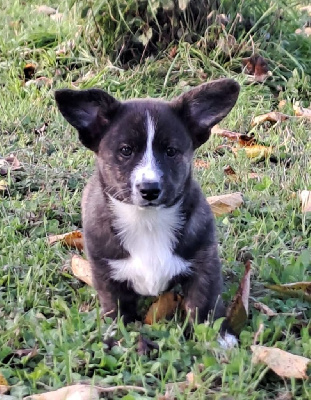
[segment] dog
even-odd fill
[[[225,316],[225,309],[221,299],[222,287],[222,275],[213,215],[199,186],[192,176],[192,162],[194,151],[207,141],[211,133],[211,128],[225,117],[235,104],[239,93],[239,84],[231,79],[219,79],[196,87],[169,102],[155,99],[135,99],[121,102],[101,89],[77,90],[62,89],[55,92],[56,103],[62,115],[78,131],[80,142],[96,154],[96,170],[83,191],[82,208],[83,231],[86,253],[91,265],[93,284],[98,293],[103,312],[113,318],[120,314],[126,323],[139,319],[137,304],[141,296],[156,296],[180,283],[184,297],[184,303],[192,321],[204,322],[212,312],[214,318]]]

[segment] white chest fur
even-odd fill
[[[181,273],[187,273],[190,263],[180,257],[173,254],[173,248],[176,241],[176,232],[183,224],[179,204],[169,208],[141,208],[112,199],[112,211],[115,217],[114,226],[117,230],[123,246],[128,251],[130,255],[127,259],[119,260],[110,260],[109,264],[112,269],[112,277],[119,281],[130,281],[135,291],[140,294],[145,295],[157,295],[162,291],[166,289],[169,281],[172,277]]]

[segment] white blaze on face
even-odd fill
[[[136,193],[136,186],[144,182],[159,182],[160,178],[160,172],[157,167],[153,152],[153,142],[155,134],[155,125],[153,120],[149,112],[147,110],[146,115],[147,141],[146,149],[141,161],[133,171],[131,176],[131,180],[133,189],[133,193]]]

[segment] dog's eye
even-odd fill
[[[120,152],[122,155],[122,156],[126,157],[130,157],[132,153],[133,152],[132,147],[131,147],[127,145],[125,147],[124,145],[121,149],[120,147]]]
[[[171,147],[167,147],[166,151],[166,155],[169,157],[174,157],[176,155],[177,151],[175,148]]]

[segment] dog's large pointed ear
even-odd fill
[[[94,151],[97,152],[100,141],[103,136],[120,104],[117,100],[104,91],[99,89],[81,90],[62,89],[55,92],[55,97],[58,108],[67,121],[78,130],[80,140],[85,146]]]
[[[171,105],[186,125],[193,139],[194,148],[197,148],[205,142],[209,138],[212,127],[220,121],[228,114],[235,104],[239,93],[239,84],[235,81],[231,79],[219,79],[199,86],[183,94],[172,101]]]

